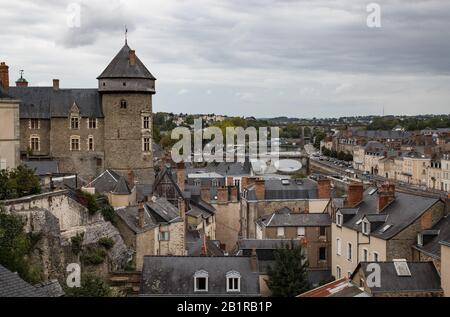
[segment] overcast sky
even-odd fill
[[[372,1],[352,0],[151,0],[69,1],[53,0],[23,1],[0,0],[0,59],[10,66],[10,81],[14,82],[19,76],[19,70],[24,69],[26,79],[34,86],[48,86],[53,78],[60,78],[62,88],[91,88],[97,86],[96,78],[124,44],[124,26],[128,25],[128,43],[156,78],[157,93],[154,98],[154,111],[201,113],[214,113],[263,117],[281,116],[306,117],[324,117],[381,114],[383,107],[386,114],[450,113],[450,0],[378,0],[381,10],[381,28],[369,28],[366,23],[367,15],[366,6]],[[68,8],[71,3],[81,4],[80,27],[72,27]]]

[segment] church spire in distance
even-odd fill
[[[125,45],[127,45],[127,34],[128,32],[127,27],[125,24]]]

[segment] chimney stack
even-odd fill
[[[59,79],[53,79],[53,89],[54,91],[58,91],[59,89]]]
[[[325,178],[321,178],[317,180],[318,188],[318,198],[321,199],[327,199],[331,198],[331,182],[329,179]]]
[[[177,183],[182,193],[185,189],[185,166],[183,162],[180,162],[178,163],[177,164],[176,172],[177,176]]]
[[[255,189],[256,199],[259,200],[264,200],[265,198],[265,183],[264,179],[259,179],[255,181]]]
[[[219,187],[221,188],[217,188],[217,202],[220,203],[227,203],[228,201],[228,188],[226,187]]]
[[[139,204],[138,215],[138,224],[140,229],[144,228],[145,224],[145,215],[144,204],[142,203]]]
[[[0,88],[3,88],[4,93],[8,93],[9,87],[9,67],[4,63],[6,62],[1,62],[0,65]]]
[[[380,212],[384,210],[387,206],[395,200],[395,184],[387,182],[386,182],[382,184],[378,190],[378,212]]]
[[[129,63],[132,67],[133,66],[136,64],[136,59],[135,50],[129,50]]]
[[[134,177],[134,173],[131,169],[130,171],[129,169],[127,177],[128,185],[129,185],[131,190],[133,189],[135,185]]]
[[[210,198],[210,188],[206,187],[201,187],[201,199],[206,202],[209,203],[210,203],[211,199]]]
[[[352,183],[348,185],[348,195],[345,204],[346,207],[350,207],[351,208],[355,206],[360,203],[363,199],[364,188],[362,183],[354,182],[352,182]]]
[[[233,202],[237,202],[238,200],[238,188],[236,186],[232,186],[231,188],[230,186],[230,201]]]
[[[179,197],[178,200],[178,208],[180,215],[180,216],[184,221],[185,219],[186,215],[186,203],[184,199],[185,198]]]

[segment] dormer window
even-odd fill
[[[77,116],[72,116],[71,119],[71,129],[79,129],[79,117]]]
[[[240,292],[240,284],[241,276],[239,272],[235,271],[231,271],[226,274],[227,284],[227,292]]]
[[[123,109],[127,109],[127,101],[125,100],[121,100],[120,103],[120,108]]]
[[[201,271],[197,271],[194,275],[194,291],[197,292],[207,292],[208,290],[208,272],[207,272],[203,270],[199,270]]]
[[[341,227],[343,222],[343,218],[342,214],[338,212],[337,214],[336,212],[336,225]]]
[[[212,187],[218,187],[219,185],[219,181],[217,179],[213,179],[212,182]]]
[[[370,224],[367,220],[363,220],[362,223],[362,233],[366,235],[369,235],[370,233]]]

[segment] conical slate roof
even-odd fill
[[[109,78],[140,78],[156,80],[156,79],[145,66],[136,55],[136,60],[134,65],[130,65],[129,60],[129,54],[130,48],[126,43],[122,48],[109,64],[103,72],[96,79]]]

